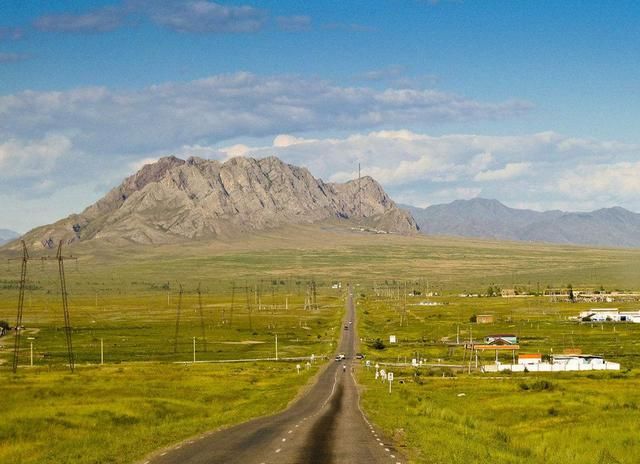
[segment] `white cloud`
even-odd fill
[[[550,132],[513,136],[485,136],[457,134],[436,137],[407,130],[383,130],[369,133],[357,133],[341,138],[305,138],[284,134],[277,136],[271,146],[243,146],[242,155],[261,157],[275,155],[290,163],[306,166],[315,175],[329,181],[342,182],[357,177],[360,162],[363,175],[370,175],[379,180],[397,201],[423,206],[481,195],[502,200],[511,205],[535,205],[537,209],[564,207],[573,204],[573,209],[585,210],[594,205],[618,204],[640,211],[640,162],[635,162],[640,152],[639,146],[616,142],[573,138]],[[610,164],[597,164],[597,160],[620,160]]]
[[[210,145],[214,142],[239,137],[263,137],[285,132],[343,130],[415,124],[426,126],[458,121],[490,119],[517,115],[526,110],[527,104],[512,102],[485,103],[468,98],[432,90],[394,89],[379,90],[368,87],[344,87],[321,80],[290,76],[261,77],[247,72],[214,76],[185,83],[167,83],[151,86],[135,91],[117,91],[102,87],[79,88],[66,91],[27,91],[0,97],[0,116],[4,123],[0,131],[0,137],[11,138],[35,139],[48,132],[62,132],[73,135],[74,144],[86,153],[102,154],[106,152],[138,155],[188,144]]]
[[[6,141],[0,144],[0,179],[19,178],[17,177],[27,178],[49,173],[55,164],[57,159],[68,153],[72,147],[72,143],[67,137],[57,134],[48,134],[41,139],[30,141],[21,140],[13,138]],[[36,180],[36,186],[43,181],[41,180]]]
[[[485,182],[512,179],[523,175],[531,168],[531,163],[525,162],[519,163],[507,163],[503,168],[492,170],[487,170],[480,172],[474,176],[474,181]]]

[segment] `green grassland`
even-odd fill
[[[424,438],[410,407],[402,402],[419,402],[428,390],[433,412],[452,410],[448,402],[449,385],[463,385],[468,398],[496,397],[495,402],[484,401],[486,418],[507,410],[523,398],[549,398],[564,394],[581,396],[588,413],[561,406],[559,415],[547,420],[548,407],[542,399],[531,402],[530,427],[548,427],[549,450],[556,434],[567,433],[561,418],[602,422],[606,433],[620,431],[614,417],[637,419],[634,393],[640,350],[636,325],[579,324],[566,319],[584,309],[605,304],[554,302],[547,298],[460,298],[462,292],[483,293],[489,285],[530,290],[566,287],[632,290],[640,288],[640,250],[599,249],[430,237],[408,237],[359,233],[335,223],[270,231],[254,236],[208,242],[152,247],[88,242],[65,250],[79,259],[66,262],[74,351],[78,367],[74,375],[65,370],[66,354],[56,263],[36,259],[53,251],[32,250],[25,304],[19,375],[11,374],[12,335],[0,338],[0,396],[10,405],[0,428],[0,462],[131,462],[149,451],[217,427],[228,425],[266,413],[261,398],[267,388],[274,397],[270,403],[282,407],[296,395],[310,373],[296,375],[291,363],[173,364],[191,360],[195,336],[197,361],[266,358],[275,356],[274,336],[278,336],[280,358],[333,354],[343,312],[345,288],[331,288],[335,282],[356,284],[362,350],[373,360],[390,363],[418,357],[429,363],[463,364],[463,349],[446,344],[459,338],[478,338],[496,332],[515,332],[520,338],[523,351],[548,353],[576,347],[623,364],[622,378],[606,375],[553,377],[554,391],[534,393],[520,389],[521,375],[506,380],[456,374],[456,380],[439,379],[450,370],[424,368],[421,375],[434,383],[422,384],[411,382],[413,371],[402,373],[407,379],[400,409],[392,410],[366,377],[363,402],[367,413],[412,449],[417,462],[443,462],[426,460]],[[19,261],[0,266],[0,319],[15,324]],[[475,436],[510,459],[519,435],[510,431],[505,443],[494,419],[485,436],[480,410],[468,418],[475,423]],[[78,437],[75,451],[46,439],[49,433]],[[305,310],[308,282],[316,281],[319,309]],[[439,440],[459,443],[459,430],[454,427],[438,429]],[[528,443],[520,462],[540,462],[540,448]],[[372,340],[397,335],[399,343],[379,351],[372,348]],[[495,314],[495,325],[470,325],[472,314]],[[501,415],[501,427],[526,430],[521,418]],[[616,440],[607,450],[621,462],[632,462]],[[152,410],[167,407],[179,419],[176,426]],[[593,445],[589,461],[578,455],[572,462],[593,462],[604,448]],[[438,297],[406,296],[406,289],[438,292]],[[176,327],[180,284],[183,290],[177,340]],[[29,369],[29,343],[34,343],[34,367]],[[101,340],[104,344],[106,366],[99,366]],[[0,260],[18,256],[15,251],[0,251]],[[608,404],[597,390],[616,393]],[[104,447],[96,431],[104,431],[110,440]],[[417,306],[424,299],[442,304],[435,306]],[[608,305],[635,309],[636,302]],[[80,449],[87,459],[68,454]],[[486,354],[480,362],[490,362],[493,354]],[[202,318],[197,290],[201,288]],[[233,395],[242,405],[227,401]],[[451,456],[470,456],[469,450]],[[137,401],[144,395],[152,404]],[[620,432],[622,441],[631,435]],[[136,412],[138,402],[146,408]],[[182,386],[193,393],[185,396]]]
[[[516,375],[487,378],[475,376],[442,377],[429,375],[425,370],[396,369],[392,392],[388,392],[388,385],[375,381],[371,371],[362,370],[359,377],[364,386],[363,406],[373,421],[384,429],[409,454],[410,462],[435,464],[482,463],[486,462],[558,464],[563,463],[636,463],[640,452],[640,444],[635,430],[640,419],[640,378],[637,373],[585,373],[548,376]]]
[[[130,463],[153,451],[199,434],[283,409],[286,405],[317,371],[318,363],[298,374],[294,363],[278,363],[208,364],[126,364],[97,367],[81,367],[73,374],[63,370],[51,370],[41,367],[21,370],[17,376],[0,376],[0,396],[3,405],[0,426],[0,463]]]

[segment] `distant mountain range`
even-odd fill
[[[550,211],[540,212],[529,210],[510,208],[496,200],[477,198],[470,200],[456,200],[449,204],[433,205],[426,208],[419,208],[407,205],[400,205],[412,214],[423,233],[433,235],[446,235],[507,240],[623,247],[640,247],[640,215],[619,207],[607,208],[585,213],[574,212]]]
[[[5,229],[0,229],[0,245],[2,245],[19,237],[20,235],[19,233],[11,230]]]
[[[329,219],[351,220],[353,225],[399,233],[417,233],[417,225],[409,213],[397,207],[376,181],[369,177],[343,183],[326,183],[314,177],[307,169],[287,164],[275,157],[259,159],[241,157],[233,158],[223,163],[194,157],[184,160],[170,156],[145,166],[81,213],[72,215],[53,224],[39,227],[25,234],[24,239],[29,247],[54,247],[60,240],[70,243],[92,240],[120,241],[151,244],[172,243],[190,240],[234,236],[238,234],[291,224],[312,223]]]

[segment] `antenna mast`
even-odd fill
[[[358,192],[359,212],[359,216],[362,217],[362,197],[361,192],[362,194],[361,185],[361,167],[359,162],[358,165]]]

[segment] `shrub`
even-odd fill
[[[379,338],[378,338],[373,342],[372,346],[373,348],[378,350],[382,350],[386,348],[384,342]]]

